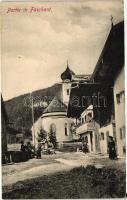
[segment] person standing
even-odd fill
[[[38,143],[37,152],[37,159],[41,159],[41,154],[42,146],[40,142]]]
[[[82,149],[84,153],[88,153],[89,152],[88,147],[87,141],[84,141],[82,147]]]
[[[20,150],[23,152],[25,152],[25,146],[23,141],[21,141],[21,146]]]
[[[109,136],[108,148],[109,150],[109,157],[112,161],[113,160],[117,158],[116,149],[115,142],[112,136]]]
[[[21,141],[21,149],[20,147],[21,155],[21,159],[20,157],[21,161],[26,161],[27,159],[26,146],[25,146],[23,141]]]

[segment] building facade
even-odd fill
[[[112,107],[113,112],[110,113],[110,119],[107,124],[106,118],[105,121],[99,131],[102,136],[101,144],[102,152],[107,152],[107,140],[108,136],[112,136],[113,137],[116,144],[117,155],[121,157],[121,156],[125,156],[126,147],[125,140],[125,88],[124,83],[125,85],[124,79],[125,81],[124,72],[124,22],[122,21],[115,25],[112,25],[111,30],[109,34],[103,49],[96,66],[92,76],[91,79],[94,82],[100,82],[104,84],[106,88],[112,88],[113,92]]]
[[[85,110],[81,115],[80,120],[80,124],[78,125],[77,126],[76,130],[76,134],[80,135],[81,140],[83,141],[87,141],[88,145],[89,152],[100,152],[99,133],[98,135],[99,124],[96,122],[94,120],[93,105],[91,105],[86,109]]]
[[[124,72],[124,67],[123,67],[117,76],[115,80],[113,90],[114,88],[114,99],[115,115],[116,131],[117,135],[116,133],[117,148],[118,154],[120,156],[124,156],[125,154],[126,147],[126,143],[125,126],[125,84],[124,79],[125,81]]]

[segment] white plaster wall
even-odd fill
[[[116,95],[117,94],[124,90],[125,89],[124,86],[124,66],[121,71],[115,81],[114,86],[114,97],[115,113],[115,117],[116,127],[116,131],[117,147],[117,151],[119,152],[117,152],[119,156],[123,156],[124,155],[123,152],[123,147],[125,144],[125,139],[124,137],[121,141],[120,136],[120,127],[121,129],[124,125],[125,127],[125,101],[122,102],[118,104],[117,102]]]
[[[62,90],[63,96],[63,103],[68,106],[69,99],[70,97],[70,92],[69,94],[68,96],[67,93],[67,89],[69,89],[69,92],[71,89],[71,83],[69,82],[63,82],[63,87],[62,85],[63,91]]]
[[[56,126],[56,136],[57,142],[70,141],[73,139],[73,136],[70,130],[71,125],[73,122],[74,121],[70,118],[59,116],[48,116],[50,117],[45,117],[41,119],[41,124],[45,131],[47,131],[48,134],[50,131],[50,126],[53,122]],[[66,137],[65,132],[65,123],[67,123],[67,130],[68,134]]]
[[[101,136],[101,132],[104,133],[104,139],[103,141],[100,136],[100,148],[101,153],[106,154],[107,154],[108,145],[107,144],[107,130],[109,132],[109,136],[112,136],[113,138],[113,125],[111,124],[107,124],[109,125],[100,128],[99,131],[99,135]]]

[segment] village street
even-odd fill
[[[2,172],[3,176],[2,175],[3,192],[6,192],[12,190],[12,185],[14,189],[14,184],[16,188],[16,189],[22,187],[22,183],[21,181],[29,180],[34,178],[41,177],[45,175],[49,175],[54,174],[58,172],[62,172],[71,170],[73,168],[81,166],[87,167],[85,166],[89,165],[93,165],[97,168],[105,167],[114,168],[118,169],[124,172],[125,172],[125,162],[122,158],[117,160],[111,161],[108,157],[101,154],[85,154],[81,152],[74,152],[68,153],[56,152],[56,154],[52,155],[45,155],[40,159],[32,159],[26,162],[12,164],[8,165],[4,165],[2,168]],[[17,184],[15,183],[20,182]]]

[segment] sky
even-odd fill
[[[60,74],[66,69],[67,61],[68,60],[70,68],[77,74],[92,74],[107,37],[111,28],[111,14],[113,17],[113,23],[115,24],[123,20],[123,5],[121,0],[85,0],[78,2],[72,1],[64,2],[21,2],[2,2],[2,51],[1,55],[2,73],[2,93],[4,100],[7,100],[22,94],[51,86],[56,83],[61,81]],[[32,12],[30,11],[33,6],[34,10],[48,8],[50,11]],[[26,7],[27,11],[23,12]],[[20,13],[16,11],[20,9]]]

